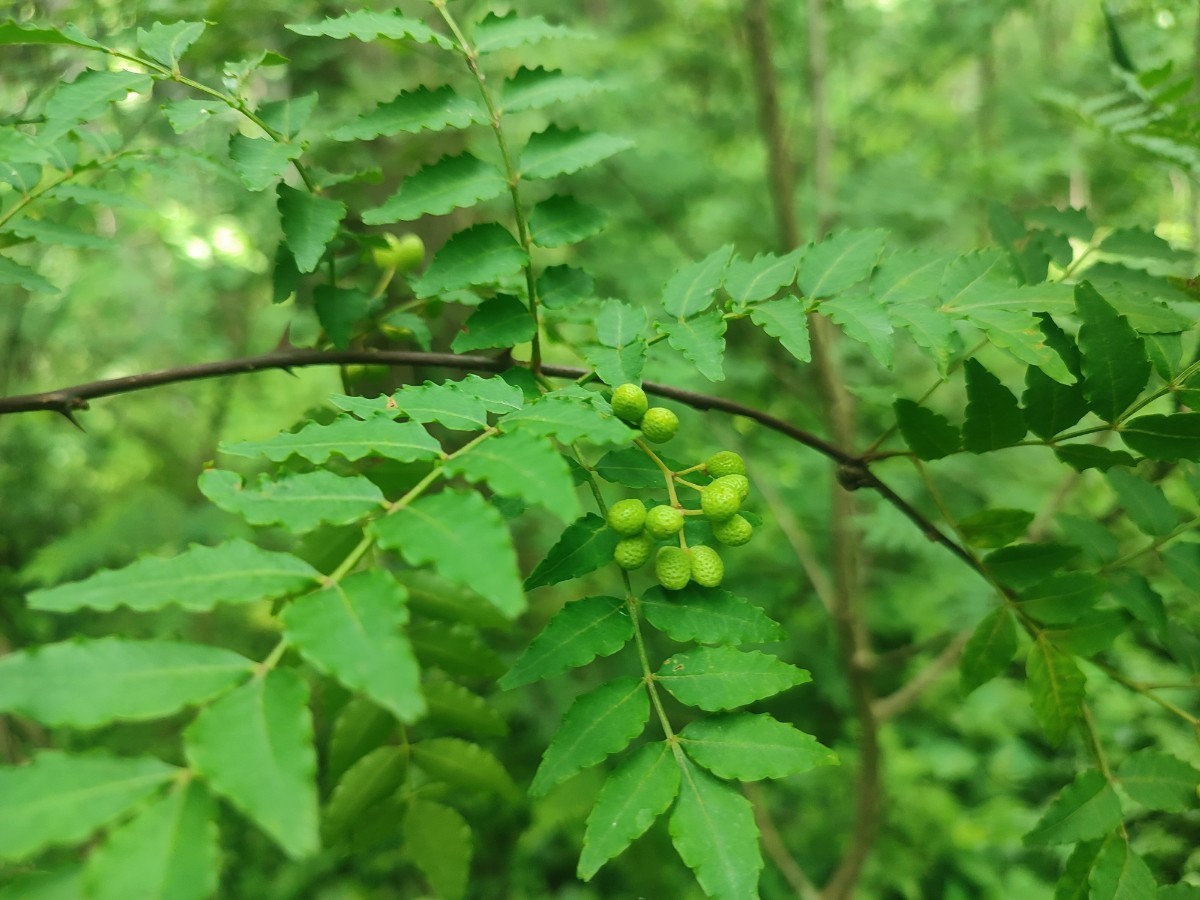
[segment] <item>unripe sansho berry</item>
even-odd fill
[[[708,458],[705,463],[706,471],[714,478],[732,474],[746,476],[747,470],[743,458],[735,452],[726,450],[717,452]]]
[[[722,521],[711,522],[711,531],[717,541],[728,546],[741,546],[748,542],[753,535],[753,526],[742,515],[735,515],[730,518]]]
[[[669,590],[679,590],[685,587],[691,579],[691,559],[688,552],[678,547],[669,546],[660,548],[656,557],[655,566],[656,577],[661,586]]]
[[[709,547],[700,545],[690,548],[691,560],[691,578],[698,584],[704,587],[717,587],[721,583],[724,573],[723,563],[716,551]]]
[[[672,439],[678,431],[679,423],[677,415],[672,411],[663,407],[654,407],[647,410],[641,421],[639,426],[646,439],[654,443],[664,443]]]
[[[648,399],[642,388],[635,384],[628,383],[618,386],[613,393],[611,403],[612,408],[615,415],[625,421],[636,426],[640,423],[648,408]]]
[[[624,537],[632,537],[638,535],[643,529],[646,517],[646,508],[641,500],[632,498],[619,501],[609,508],[607,519],[608,525],[618,534]]]
[[[720,521],[730,518],[736,514],[740,508],[741,500],[735,488],[726,484],[713,484],[701,490],[701,510],[710,521]]]
[[[740,500],[745,500],[749,493],[749,480],[745,475],[731,474],[719,477],[713,483],[713,485],[726,485],[734,489],[738,495]]]
[[[667,505],[660,505],[654,507],[647,512],[645,523],[645,530],[653,539],[665,539],[677,534],[683,528],[684,518],[679,510]]]
[[[653,547],[653,540],[644,533],[637,536],[623,539],[618,542],[614,551],[614,559],[618,565],[627,570],[633,570],[641,567],[649,560]]]

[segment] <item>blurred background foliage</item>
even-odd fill
[[[1097,223],[1150,227],[1182,249],[1197,249],[1197,172],[1091,126],[1073,109],[1122,86],[1100,5],[1046,0],[840,0],[828,3],[827,113],[833,145],[828,184],[814,182],[806,3],[770,3],[770,27],[788,141],[797,164],[796,212],[805,241],[837,226],[887,228],[895,246],[963,251],[989,243],[988,201],[1022,212],[1041,206],[1087,207]],[[0,396],[195,362],[268,351],[289,335],[302,345],[314,328],[304,297],[272,304],[272,258],[279,234],[273,195],[249,193],[210,159],[224,159],[226,131],[202,128],[177,137],[146,101],[118,104],[106,146],[160,158],[152,175],[110,166],[94,184],[121,197],[120,205],[75,204],[54,211],[104,239],[94,247],[52,247],[36,265],[62,292],[53,296],[0,287]],[[494,4],[592,30],[596,39],[542,48],[543,63],[599,78],[609,86],[559,117],[635,139],[637,147],[572,182],[577,194],[607,211],[608,228],[569,254],[594,275],[597,295],[654,303],[673,268],[731,241],[744,256],[779,248],[746,40],[747,5],[736,0],[524,2]],[[95,629],[85,615],[45,620],[22,609],[22,590],[238,533],[246,527],[202,501],[194,481],[221,441],[260,438],[297,423],[331,391],[366,390],[373,372],[315,369],[184,384],[96,402],[75,427],[47,413],[0,418],[0,651]],[[951,674],[883,731],[887,804],[862,897],[1049,898],[1062,858],[1021,845],[1047,797],[1069,780],[1084,757],[1077,744],[1054,750],[1042,740],[1019,682],[996,680],[964,700]],[[763,537],[729,559],[727,583],[784,622],[790,636],[780,655],[813,671],[814,684],[764,706],[839,750],[845,766],[774,784],[762,794],[785,844],[817,883],[828,877],[852,823],[854,733],[828,618],[796,560],[823,558],[830,474],[825,460],[743,421],[684,412],[678,457],[703,458],[715,441],[746,455],[762,499]],[[406,88],[453,76],[446,58],[401,47],[303,39],[282,26],[342,13],[344,4],[312,1],[37,0],[3,10],[19,20],[74,22],[86,33],[111,38],[155,20],[204,19],[214,24],[188,54],[187,71],[203,82],[219,80],[224,66],[271,49],[289,62],[256,70],[245,89],[257,102],[318,93],[310,134],[321,135]],[[476,843],[474,897],[626,897],[691,897],[698,890],[669,847],[663,822],[585,887],[573,876],[583,820],[602,775],[591,770],[526,808],[494,810]],[[862,498],[868,622],[881,658],[877,689],[886,695],[990,606],[987,588],[886,505]],[[261,835],[227,814],[231,848],[223,897],[414,897],[388,851],[289,865]],[[748,326],[731,328],[723,392],[820,432],[809,376]],[[1003,454],[985,480],[966,457],[944,464],[938,479],[947,506],[960,516],[993,505],[1038,508],[1058,486],[1059,470],[1034,449]],[[1142,71],[1170,62],[1184,77],[1200,64],[1196,4],[1190,0],[1113,0],[1108,8],[1129,56]],[[403,175],[452,150],[454,135],[412,135],[360,144],[314,143],[315,164],[368,175],[342,189],[355,209],[379,205]],[[568,701],[591,681],[619,674],[598,664],[583,675],[493,696],[511,729],[495,750],[527,782]],[[32,116],[57,83],[104,61],[70,47],[4,47],[0,117]],[[893,397],[919,395],[929,384],[926,364],[900,347],[893,372],[846,346],[845,371],[859,406],[862,445],[878,435]],[[1151,745],[1194,759],[1192,737],[1141,698],[1090,684],[1105,742],[1129,750]],[[1200,819],[1193,813],[1139,823],[1136,845],[1165,883],[1200,876]],[[244,615],[128,617],[124,632],[250,642],[258,625]],[[507,661],[579,585],[538,592],[526,631],[493,636]],[[169,721],[72,739],[152,749],[178,726]],[[645,377],[705,389],[692,368],[663,349]],[[534,520],[519,537],[529,567],[557,536],[550,521]],[[1156,658],[1126,638],[1115,649],[1134,671],[1152,673]],[[416,225],[432,249],[463,221],[430,219]],[[3,728],[0,746],[8,762],[40,737]],[[903,495],[920,488],[909,468],[885,472]],[[785,880],[768,864],[763,895],[789,896]],[[1086,520],[1104,507],[1095,495],[1067,511]],[[569,324],[547,358],[571,361]],[[535,131],[545,124],[533,116],[511,126]],[[454,323],[432,343],[447,346]]]

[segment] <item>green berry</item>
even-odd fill
[[[713,536],[721,543],[730,546],[742,546],[751,539],[754,530],[752,525],[741,515],[735,515],[729,519],[710,523]]]
[[[651,538],[644,533],[637,536],[623,539],[618,542],[614,551],[614,559],[621,568],[631,570],[642,567],[649,559],[654,546]]]
[[[720,585],[724,574],[724,567],[719,555],[714,549],[701,545],[691,547],[691,577],[698,584],[704,587],[716,587]]]
[[[701,490],[701,508],[705,516],[711,521],[722,521],[730,518],[738,512],[741,504],[741,500],[736,489],[732,486],[727,484],[713,484]]]
[[[626,499],[616,503],[608,510],[607,521],[610,527],[622,537],[633,537],[642,532],[646,518],[646,510],[642,501],[638,499]]]
[[[635,384],[628,383],[618,386],[613,393],[611,403],[614,414],[623,420],[636,426],[640,422],[647,411],[648,405],[647,397],[642,388]]]
[[[397,272],[403,273],[416,269],[423,263],[425,255],[425,245],[418,235],[409,233],[398,238],[389,232],[384,235],[387,247],[375,247],[372,251],[372,257],[376,265],[382,269],[393,269]]]
[[[727,485],[733,488],[738,495],[740,500],[744,501],[749,493],[749,480],[745,475],[733,474],[718,477],[713,483],[714,485],[719,484]]]
[[[658,581],[666,590],[679,590],[685,587],[691,579],[692,565],[688,552],[678,547],[668,546],[659,549],[655,563],[655,574]]]
[[[705,463],[707,473],[715,478],[733,474],[744,476],[748,473],[743,458],[738,454],[732,451],[719,451],[708,458]]]
[[[654,443],[664,443],[672,439],[677,432],[679,424],[678,416],[671,410],[661,407],[654,407],[647,410],[639,425],[646,439]]]
[[[654,539],[667,539],[679,533],[683,526],[683,515],[679,510],[667,505],[658,505],[648,511],[645,521],[646,532]]]

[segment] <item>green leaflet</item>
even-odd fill
[[[1156,414],[1140,416],[1121,425],[1118,431],[1123,441],[1130,449],[1152,459],[1169,461],[1182,460],[1200,461],[1200,411],[1167,415]]]
[[[319,99],[317,93],[313,92],[308,94],[264,103],[258,108],[258,115],[268,127],[290,139],[296,137],[310,119]]]
[[[962,437],[960,430],[942,415],[905,398],[899,398],[894,402],[893,407],[900,432],[908,446],[919,459],[928,460],[940,459],[961,449]]]
[[[229,154],[235,170],[246,187],[252,191],[262,191],[274,185],[281,178],[290,162],[298,158],[304,150],[300,145],[279,143],[268,138],[251,138],[236,132],[229,141]]]
[[[1055,887],[1054,900],[1089,900],[1090,892],[1088,880],[1093,864],[1101,846],[1100,841],[1078,843],[1065,864]]]
[[[662,488],[664,481],[662,472],[645,453],[635,447],[612,450],[599,459],[595,467],[597,473],[607,481],[634,488]],[[684,467],[666,458],[667,465],[678,471]]]
[[[58,612],[66,612],[84,608],[111,610],[121,604],[138,611],[150,611],[174,603],[193,611],[210,610],[223,603],[247,603],[286,595],[315,586],[321,576],[312,566],[289,554],[263,550],[242,540],[234,540],[214,547],[195,546],[173,558],[146,557],[120,570],[102,571],[82,581],[30,592],[28,599],[30,608]]]
[[[756,897],[759,874],[763,866],[758,839],[759,834],[750,802],[738,791],[691,764],[684,764],[678,799],[669,824],[672,841],[681,858],[693,871],[706,894],[723,900]]]
[[[784,635],[783,627],[767,616],[761,609],[723,589],[704,589],[692,583],[681,590],[668,592],[657,587],[646,592],[640,600],[640,609],[647,622],[676,641],[712,644],[732,644],[781,640]]]
[[[668,343],[695,364],[698,371],[709,380],[715,382],[724,380],[723,363],[727,322],[719,309],[713,309],[685,320],[658,322],[657,327],[667,335]]]
[[[384,569],[374,569],[350,575],[339,584],[294,600],[283,612],[286,638],[316,667],[332,675],[352,690],[361,692],[405,722],[413,722],[425,712],[425,704],[419,689],[419,670],[410,645],[401,628],[408,618],[405,590]]]
[[[1017,637],[1016,626],[1011,613],[1005,608],[995,610],[983,619],[972,634],[965,647],[959,665],[961,686],[964,693],[968,693],[1001,674],[1007,669],[1017,650]]]
[[[1089,444],[1059,444],[1054,447],[1054,453],[1057,458],[1078,472],[1094,469],[1106,472],[1115,467],[1134,467],[1138,461],[1125,451],[1117,451]]]
[[[1105,840],[1094,862],[1088,881],[1091,889],[1090,900],[1153,900],[1157,893],[1157,886],[1153,875],[1147,864],[1133,852],[1126,840],[1119,832],[1113,832]]]
[[[582,510],[566,460],[547,440],[528,431],[514,431],[493,437],[448,460],[443,468],[448,475],[459,475],[473,482],[485,482],[494,492],[503,496],[519,498],[531,504],[539,504],[565,522],[572,522],[581,515]]]
[[[90,641],[64,642],[12,653],[0,659],[0,711],[17,712],[48,725],[69,725],[81,728],[94,727],[116,721],[162,718],[219,694],[252,673],[254,662],[224,648],[170,641],[140,641],[109,637]]]
[[[495,223],[484,223],[469,228],[456,234],[437,252],[427,270],[418,278],[410,279],[411,286],[418,298],[428,298],[454,291],[495,284],[505,277],[518,273],[528,262],[528,256],[505,227]]]
[[[493,794],[509,802],[519,798],[519,791],[504,767],[492,754],[475,744],[457,738],[439,737],[420,741],[411,745],[412,761],[428,775],[453,787],[461,788],[471,792],[485,792]]]
[[[781,299],[758,304],[751,309],[750,316],[752,321],[759,326],[769,335],[778,339],[783,347],[794,357],[801,362],[809,362],[811,358],[811,344],[808,325],[808,317],[803,302],[792,296]]]
[[[738,713],[693,721],[679,733],[683,748],[689,757],[721,778],[751,781],[767,778],[780,778],[808,771],[815,767],[838,764],[838,756],[811,736],[766,714]]]
[[[984,557],[983,562],[994,578],[1003,583],[1016,588],[1028,587],[1050,576],[1078,555],[1079,549],[1073,546],[1050,543],[1025,543],[1000,548]]]
[[[767,654],[756,651],[742,651],[728,646],[699,648],[674,654],[664,662],[655,676],[656,680],[680,702],[709,711],[726,710],[777,694],[791,687],[812,681],[809,673]]]
[[[611,562],[618,537],[608,526],[604,519],[593,513],[590,513],[568,526],[558,541],[524,583],[527,590],[568,580],[593,571]]]
[[[383,548],[396,550],[413,566],[432,564],[439,575],[449,581],[471,587],[508,618],[514,618],[524,610],[526,603],[517,569],[517,562],[510,533],[499,511],[476,493],[447,490],[437,494],[424,496],[393,514],[372,523],[369,529]]]
[[[46,103],[44,113],[50,127],[68,122],[79,123],[96,119],[105,114],[111,104],[126,99],[129,93],[143,93],[152,89],[153,81],[149,75],[131,71],[99,71],[90,69],[82,71],[71,83],[60,83]]]
[[[642,746],[623,761],[607,778],[588,817],[577,873],[582,880],[589,881],[604,864],[624,851],[632,841],[644,834],[658,817],[665,812],[677,795],[680,783],[680,767],[665,741]]]
[[[1034,513],[1026,510],[997,508],[983,510],[959,520],[958,528],[968,542],[976,546],[986,548],[997,548],[1009,544],[1023,536],[1035,517]]]
[[[312,272],[321,261],[326,247],[338,232],[339,225],[348,210],[344,203],[315,195],[306,190],[299,190],[282,183],[277,187],[277,205],[285,240],[294,257],[298,271],[302,273]]]
[[[1161,487],[1140,478],[1126,469],[1118,468],[1107,472],[1106,477],[1130,519],[1139,530],[1150,536],[1164,536],[1169,534],[1179,525],[1180,515],[1167,499]]]
[[[1090,840],[1102,837],[1121,824],[1122,814],[1119,798],[1102,773],[1092,768],[1079,774],[1071,785],[1064,789],[1052,803],[1033,830],[1026,835],[1025,842],[1032,844],[1059,844]]]
[[[93,49],[105,49],[103,45],[82,33],[73,23],[60,28],[38,27],[7,20],[0,23],[0,45],[27,44],[56,44],[73,45]]]
[[[641,381],[647,354],[647,343],[640,339],[635,342],[618,348],[603,346],[594,346],[585,348],[585,357],[590,365],[595,369],[597,377],[607,384],[615,386],[626,383],[637,383]]]
[[[353,697],[341,710],[334,721],[328,744],[328,754],[322,776],[326,788],[334,784],[360,759],[376,748],[386,744],[396,728],[397,723],[393,716],[372,702],[362,697]]]
[[[567,265],[549,266],[540,273],[537,283],[537,292],[545,309],[565,309],[582,304],[592,299],[594,291],[594,280],[585,270]]]
[[[429,681],[422,685],[427,707],[427,721],[447,730],[471,736],[488,737],[502,737],[508,733],[508,726],[503,716],[484,698],[453,681]]]
[[[408,92],[403,92],[391,100],[377,105],[373,110],[332,131],[329,136],[336,141],[370,140],[382,136],[389,136],[401,133],[416,133],[424,130],[439,131],[449,128],[465,128],[472,124],[481,124],[487,121],[486,113],[476,100],[459,95],[451,86],[446,85],[433,89],[423,86]]]
[[[450,49],[454,46],[448,39],[433,31],[421,21],[405,17],[397,11],[379,12],[357,10],[337,17],[328,17],[318,23],[291,24],[284,27],[298,34],[308,36],[325,36],[341,40],[352,37],[364,42],[371,42],[380,36],[398,40],[411,40],[418,43],[434,43],[444,49]]]
[[[685,265],[673,274],[664,288],[662,304],[667,313],[681,320],[697,315],[710,307],[716,292],[723,284],[725,273],[733,254],[733,246],[728,243],[700,261]]]
[[[262,678],[256,678],[204,709],[184,733],[188,762],[213,788],[270,835],[289,857],[300,858],[318,850],[316,768],[312,723],[307,706],[308,686],[293,669],[273,669]]]
[[[450,626],[440,623],[423,623],[409,628],[408,635],[418,660],[423,668],[438,667],[453,676],[461,676],[467,678],[496,679],[506,671],[506,665],[495,652],[488,647],[474,630],[464,626]]]
[[[352,288],[344,288],[327,284],[320,284],[313,289],[314,310],[321,325],[336,348],[343,349],[348,348],[356,325],[365,319],[369,312],[373,302],[370,296],[359,290]]]
[[[768,300],[782,288],[795,282],[800,264],[804,254],[803,249],[796,249],[782,256],[766,253],[757,255],[751,260],[743,260],[735,256],[726,270],[724,284],[727,294],[736,305],[743,305]]]
[[[1095,575],[1081,572],[1068,572],[1055,575],[1021,592],[1018,609],[1042,623],[1057,624],[1073,622],[1088,613],[1103,593],[1107,586],[1104,580]]]
[[[222,443],[219,449],[226,454],[241,456],[262,456],[280,463],[295,454],[317,465],[324,464],[334,453],[353,461],[368,455],[377,455],[404,463],[437,458],[442,453],[440,445],[425,429],[415,422],[398,423],[379,417],[362,420],[343,416],[326,425],[311,421],[296,433],[283,433],[262,441]],[[381,413],[386,413],[387,398],[380,398],[376,405]],[[392,403],[391,416],[399,414]]]
[[[500,108],[505,113],[539,109],[558,103],[572,101],[604,89],[603,85],[597,81],[542,68],[519,67],[515,74],[502,83],[500,93]]]
[[[620,348],[638,342],[643,338],[647,325],[647,317],[644,309],[615,300],[606,300],[596,318],[596,331],[599,342],[607,347]]]
[[[621,649],[633,635],[633,625],[622,600],[612,597],[590,597],[567,603],[546,625],[500,682],[500,687],[507,690],[553,676],[569,668],[586,665],[599,656],[609,656]]]
[[[468,154],[453,157],[446,157],[404,179],[398,191],[380,206],[365,210],[361,216],[366,224],[383,224],[401,221],[412,221],[427,215],[441,215],[460,208],[467,208],[502,195],[508,190],[507,182],[499,169]]]
[[[650,706],[648,694],[641,678],[632,676],[611,680],[588,693],[578,697],[566,713],[553,739],[547,748],[529,789],[531,796],[544,795],[551,788],[581,770],[600,762],[608,756],[621,750],[643,731],[649,718]]]
[[[1033,366],[1027,367],[1025,379],[1026,388],[1022,396],[1025,418],[1030,430],[1041,438],[1048,439],[1075,424],[1086,414],[1088,409],[1083,390],[1079,351],[1075,344],[1049,316],[1043,315],[1040,319],[1040,327],[1048,345],[1056,351],[1076,379],[1073,384],[1065,384],[1049,376],[1040,368]]]
[[[534,243],[545,248],[555,248],[573,245],[602,232],[607,224],[609,218],[602,210],[582,203],[570,196],[554,196],[536,205],[530,214],[529,225]]]
[[[158,791],[181,771],[151,757],[116,757],[97,750],[82,756],[71,756],[55,751],[41,751],[25,766],[0,768],[0,858],[13,861],[22,860],[52,845],[69,845],[82,841],[99,828]]]
[[[590,37],[587,34],[564,26],[549,24],[542,16],[519,16],[514,13],[503,15],[489,14],[476,25],[473,36],[476,52],[483,54],[505,49],[513,49],[551,39]]]
[[[1061,743],[1078,715],[1085,691],[1085,678],[1073,659],[1050,642],[1039,638],[1030,650],[1026,665],[1027,685],[1035,715],[1050,742],[1057,745]]]
[[[341,476],[325,470],[287,475],[276,480],[262,476],[245,486],[237,473],[211,468],[201,474],[198,485],[202,493],[218,507],[241,516],[248,522],[256,525],[279,524],[296,533],[311,531],[323,523],[342,525],[351,523],[381,509],[385,502],[383,494],[375,484],[362,475]]]
[[[59,289],[49,281],[30,268],[0,254],[0,285],[16,285],[27,291],[54,294],[59,293]]]
[[[1088,657],[1107,649],[1120,634],[1124,633],[1129,624],[1129,618],[1122,609],[1103,609],[1092,611],[1062,627],[1046,629],[1043,633],[1045,637],[1063,651],[1082,657]]]
[[[887,310],[866,289],[846,292],[822,302],[817,310],[840,326],[847,336],[865,345],[875,359],[887,369],[892,366],[893,344],[892,337],[893,327]]]
[[[177,788],[139,812],[137,816],[110,833],[104,843],[91,854],[84,872],[84,883],[88,885],[87,896],[103,900],[122,900],[137,896],[179,898],[183,900],[203,900],[216,892],[220,874],[220,858],[216,820],[216,805],[207,790],[198,781],[191,781]]]
[[[339,778],[322,813],[321,828],[323,836],[334,838],[352,830],[357,821],[366,815],[379,814],[371,807],[387,798],[403,786],[408,768],[408,755],[404,748],[393,746],[380,746],[370,751],[354,762]]]
[[[1082,322],[1078,340],[1082,359],[1083,391],[1088,407],[1106,422],[1115,422],[1120,415],[1137,397],[1145,386],[1151,370],[1142,341],[1123,316],[1119,315],[1087,282],[1076,285],[1075,295],[1076,310]]]
[[[1200,772],[1192,765],[1174,756],[1151,749],[1137,751],[1129,756],[1117,771],[1117,780],[1124,791],[1136,802],[1150,809],[1178,813],[1194,807],[1197,788],[1200,784]]]
[[[562,443],[568,444],[583,440],[596,445],[623,445],[631,442],[636,433],[614,416],[605,403],[602,409],[577,397],[560,393],[549,393],[527,404],[521,409],[506,416],[498,425],[503,432],[524,430],[539,436],[552,436]]]
[[[470,389],[460,388],[454,381],[438,384],[428,381],[421,385],[407,385],[397,390],[385,404],[393,414],[401,413],[415,421],[423,423],[436,422],[450,429],[464,431],[481,430],[487,426],[487,414],[492,403]]]
[[[842,231],[806,248],[799,272],[799,285],[803,295],[812,300],[833,296],[857,284],[868,277],[880,259],[888,232],[876,229]]]
[[[508,382],[501,376],[483,378],[477,375],[469,374],[459,381],[451,383],[453,389],[480,401],[489,413],[504,414],[520,409],[524,404],[524,396],[520,388]]]
[[[1117,228],[1107,235],[1100,244],[1098,249],[1104,253],[1129,257],[1142,260],[1157,260],[1165,262],[1177,262],[1192,263],[1193,257],[1191,253],[1173,248],[1168,242],[1151,231],[1143,228]]]
[[[565,130],[551,124],[545,131],[532,135],[521,153],[520,164],[521,177],[527,179],[544,179],[572,173],[591,166],[633,146],[633,142],[625,138],[573,129]]]
[[[964,363],[967,391],[966,420],[963,427],[963,446],[969,452],[982,453],[1015,445],[1025,437],[1026,426],[1016,399],[1000,380],[975,359],[966,359]]]
[[[403,826],[405,855],[418,867],[438,897],[447,900],[461,900],[466,894],[473,851],[471,828],[465,819],[452,807],[418,798],[410,803],[406,812]]]
[[[469,318],[452,342],[451,349],[458,354],[478,349],[497,347],[511,347],[531,340],[536,332],[537,324],[524,302],[513,296],[502,293],[484,301]]]

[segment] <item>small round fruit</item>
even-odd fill
[[[701,545],[690,548],[691,560],[691,578],[698,584],[704,587],[716,587],[720,585],[724,574],[724,567],[719,555],[715,550],[706,546]]]
[[[645,530],[653,539],[667,539],[679,533],[684,523],[683,515],[679,510],[667,505],[658,505],[648,511],[645,521]]]
[[[619,385],[613,392],[611,403],[614,414],[621,419],[635,426],[640,423],[648,408],[648,402],[646,394],[640,386],[630,383]]]
[[[750,522],[740,515],[736,515],[726,520],[710,523],[713,536],[721,543],[728,546],[741,546],[745,544],[752,538],[754,529]]]
[[[750,486],[748,478],[745,475],[733,474],[718,477],[713,483],[714,485],[719,484],[727,485],[733,488],[738,495],[740,500],[744,501],[748,495]]]
[[[621,568],[628,570],[632,570],[642,567],[649,559],[654,546],[651,538],[644,533],[637,536],[623,539],[618,542],[614,551],[614,559]]]
[[[733,486],[726,484],[713,484],[701,490],[701,508],[705,516],[711,521],[722,521],[728,519],[737,514],[741,504],[741,499]]]
[[[646,518],[646,510],[642,500],[630,498],[617,502],[608,510],[607,521],[611,529],[623,537],[634,537],[642,532]]]
[[[372,250],[372,257],[376,265],[382,269],[393,269],[397,272],[402,273],[414,270],[423,263],[425,256],[425,244],[417,234],[409,233],[399,237],[387,232],[384,236],[387,246],[383,248],[377,247]]]
[[[654,443],[664,443],[672,439],[678,431],[679,421],[677,415],[672,411],[663,407],[654,407],[647,410],[639,425],[646,439]]]
[[[669,546],[658,549],[655,564],[655,574],[658,581],[666,590],[679,590],[685,587],[690,580],[692,571],[691,558],[687,552],[679,547]]]
[[[706,471],[714,478],[734,474],[743,476],[747,474],[746,466],[742,457],[734,451],[718,451],[705,461]]]

